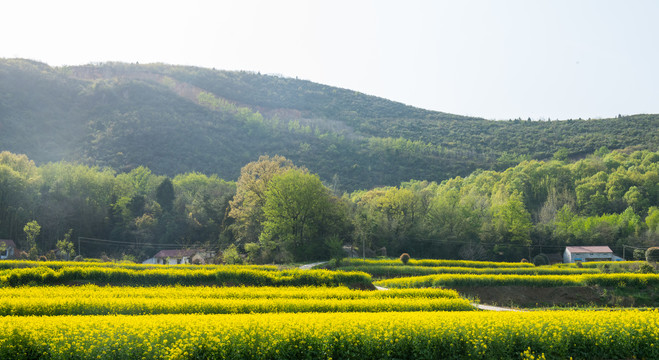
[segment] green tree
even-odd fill
[[[57,241],[56,246],[58,251],[58,255],[64,260],[68,261],[75,256],[75,247],[71,239],[72,234],[74,229],[70,229],[64,236],[64,239]]]
[[[325,241],[329,236],[339,234],[345,221],[337,199],[333,197],[317,176],[298,169],[292,169],[273,177],[266,192],[266,201],[263,208],[264,216],[263,231],[259,239],[263,246],[275,255],[290,253],[294,260],[306,260],[326,258],[329,254]]]
[[[242,258],[239,253],[237,246],[234,244],[230,244],[222,253],[223,262],[226,264],[233,265],[242,264]]]
[[[257,264],[261,262],[261,246],[257,243],[248,243],[244,245],[245,252],[247,256],[246,257],[247,262],[253,264]]]
[[[114,171],[110,170],[63,162],[50,163],[38,168],[43,182],[40,190],[41,194],[39,205],[35,212],[35,217],[44,230],[40,237],[40,245],[42,249],[53,249],[65,230],[72,229],[81,236],[100,237],[106,228],[109,208],[111,209],[113,200],[116,200]],[[106,250],[102,246],[86,249],[94,252]]]
[[[173,184],[169,178],[165,178],[156,189],[156,200],[160,205],[163,210],[167,212],[171,211],[173,207],[175,198],[175,194]]]
[[[655,232],[659,233],[659,209],[657,206],[653,206],[648,210],[648,214],[645,219],[645,223],[647,227],[650,232]]]
[[[38,170],[34,163],[24,155],[17,155],[3,150],[0,154],[0,238],[14,238],[18,237],[21,231],[21,225],[25,223],[29,218],[30,212],[38,202],[35,201],[38,195],[37,189],[40,182],[40,178],[38,174]]]
[[[569,153],[568,149],[564,148],[560,148],[560,149],[556,151],[553,155],[553,159],[559,161],[566,161],[568,158]]]
[[[27,223],[24,227],[24,232],[26,236],[26,242],[29,249],[28,253],[31,260],[36,260],[38,256],[39,252],[36,240],[41,230],[41,226],[37,223],[38,222],[34,220]]]
[[[230,202],[230,208],[229,217],[234,220],[231,228],[237,242],[241,243],[258,242],[263,228],[264,216],[263,210],[266,200],[266,193],[268,185],[273,177],[294,167],[292,162],[281,156],[261,156],[257,161],[249,163],[242,168],[240,176],[236,184],[236,194]]]
[[[187,226],[187,237],[191,240],[206,242],[215,242],[219,238],[224,226],[224,218],[231,200],[236,192],[236,184],[219,179],[216,175],[209,176],[195,172],[176,176],[173,180],[176,197],[175,208],[184,209]]]
[[[505,258],[509,260],[518,260],[517,258],[523,257],[525,249],[523,247],[531,245],[530,231],[533,225],[532,224],[530,215],[524,206],[521,194],[514,192],[502,201],[498,200],[492,207],[493,214],[492,217],[493,226],[495,231],[494,236],[498,251],[502,253]]]
[[[455,245],[454,248],[464,245],[472,246],[478,243],[479,238],[478,234],[482,224],[482,214],[479,213],[477,204],[479,200],[477,195],[473,194],[469,196],[461,196],[459,190],[454,187],[442,187],[435,198],[432,200],[430,208],[427,214],[428,227],[433,238],[437,239],[442,242]]]

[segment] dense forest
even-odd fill
[[[37,166],[27,156],[6,152],[0,153],[0,238],[16,240],[25,257],[98,257],[104,254],[114,257],[141,260],[161,249],[202,247],[220,250],[218,259],[226,262],[275,263],[324,259],[341,254],[343,244],[374,254],[398,255],[403,252],[422,257],[518,261],[523,258],[531,259],[540,254],[560,253],[565,245],[609,245],[620,255],[623,245],[645,248],[659,244],[659,152],[601,149],[578,160],[569,160],[563,150],[547,161],[527,160],[503,170],[478,170],[465,177],[455,177],[438,183],[431,181],[407,181],[396,185],[344,193],[333,183],[323,183],[318,175],[282,156],[264,156],[243,166],[237,181],[225,181],[216,175],[188,172],[170,177],[156,174],[143,165],[126,172],[62,161]]]
[[[253,73],[167,65],[110,63],[68,67],[53,67],[34,61],[15,59],[0,59],[0,150],[26,155],[38,165],[62,161],[111,169],[123,177],[144,167],[157,174],[174,178],[179,174],[196,173],[237,181],[243,165],[258,160],[261,155],[280,155],[318,175],[321,180],[342,191],[350,192],[382,186],[396,186],[413,178],[437,182],[460,176],[465,177],[478,169],[502,171],[524,160],[550,160],[557,153],[565,159],[577,160],[602,148],[658,151],[659,138],[659,115],[620,116],[612,119],[545,121],[513,120],[493,121],[419,109],[384,99],[301,80]]]

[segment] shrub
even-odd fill
[[[237,264],[242,264],[242,257],[241,257],[235,244],[231,244],[228,248],[224,250],[222,254],[224,263],[232,265]]]
[[[248,263],[255,264],[260,262],[261,254],[261,246],[257,243],[248,243],[243,246],[247,255],[246,259]]]
[[[46,262],[44,261],[48,261],[48,258],[47,257],[42,255],[42,256],[39,257],[39,261]]]
[[[583,263],[581,261],[577,261],[576,264],[577,267],[579,268],[583,268]]]
[[[192,258],[192,264],[195,265],[205,265],[205,261],[203,257],[199,254],[195,254]]]
[[[74,259],[74,261],[79,262],[85,261],[84,260],[84,259],[82,255],[77,255]]]
[[[635,249],[633,252],[633,259],[636,260],[645,260],[645,251],[641,249]]]
[[[410,257],[408,253],[404,253],[400,255],[400,260],[403,264],[407,265],[410,259]]]
[[[522,258],[520,262],[523,263],[527,263],[530,261],[526,260],[528,259]]]
[[[53,261],[57,259],[57,256],[55,251],[53,250],[51,250],[45,254],[45,258],[46,257],[48,261]]]
[[[645,253],[646,261],[651,262],[655,262],[659,261],[659,247],[652,247],[648,249],[647,249]]]
[[[639,273],[643,273],[645,274],[650,273],[654,273],[654,267],[651,265],[647,263],[643,264],[642,264],[639,269]]]
[[[327,268],[330,269],[336,269],[342,266],[342,259],[340,258],[331,258],[327,264]]]
[[[545,265],[549,265],[550,262],[548,256],[545,254],[542,253],[537,255],[533,258],[533,264],[537,266]]]

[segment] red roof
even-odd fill
[[[156,258],[176,258],[191,257],[195,255],[198,251],[196,250],[161,250],[153,257]]]
[[[565,248],[571,253],[613,253],[613,251],[607,246],[569,246]]]
[[[0,246],[3,242],[8,248],[17,248],[16,245],[13,240],[10,240],[0,239]]]

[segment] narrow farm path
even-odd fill
[[[318,265],[320,265],[328,262],[326,261],[322,261],[324,262],[319,262],[308,264],[303,265],[299,267],[299,269],[304,270],[309,270]]]
[[[473,303],[471,305],[481,310],[496,311],[509,311],[518,312],[522,311],[522,310],[510,308],[493,306],[489,305]]]
[[[493,306],[491,305],[480,304],[476,303],[472,303],[471,305],[481,310],[494,311],[512,311],[517,312],[522,310],[510,308]],[[298,269],[305,270],[309,270],[318,265],[326,263],[327,261],[319,262],[309,264],[301,265]],[[389,290],[389,288],[379,286],[375,286],[376,290],[383,291]]]

